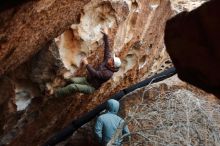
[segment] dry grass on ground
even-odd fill
[[[171,91],[161,94],[156,97],[149,103],[143,99],[141,103],[130,108],[126,118],[127,123],[132,126],[131,133],[132,137],[130,141],[125,145],[138,146],[178,146],[183,145],[189,146],[193,145],[195,146],[199,145],[204,146],[220,146],[220,136],[219,132],[220,122],[220,105],[212,103],[201,98],[190,91],[181,89],[178,90]],[[143,97],[145,93],[144,91]]]

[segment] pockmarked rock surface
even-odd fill
[[[42,48],[46,43],[62,33],[65,30],[72,24],[79,23],[79,19],[81,11],[84,5],[90,1],[88,0],[65,0],[61,1],[51,0],[41,0],[37,1],[29,1],[13,8],[8,9],[0,13],[0,65],[0,75],[2,75],[9,70],[13,70],[21,64],[28,60]]]
[[[5,144],[21,146],[42,145],[48,138],[61,129],[67,124],[106,100],[115,93],[153,74],[157,71],[162,71],[172,65],[164,47],[163,34],[166,20],[171,16],[170,2],[167,0],[150,1],[152,0],[128,1],[104,1],[94,0],[85,5],[82,11],[80,11],[80,16],[75,22],[78,10],[71,19],[73,24],[60,36],[56,36],[55,41],[59,49],[59,55],[62,62],[57,68],[65,68],[64,70],[58,71],[56,76],[56,69],[57,65],[51,67],[49,63],[42,63],[37,59],[47,60],[51,53],[46,51],[42,51],[37,56],[18,67],[15,71],[9,73],[8,76],[14,81],[16,90],[19,94],[21,101],[16,96],[17,105],[21,116],[13,115],[17,117],[17,122],[8,126],[7,130],[1,136],[1,144]],[[82,76],[86,74],[86,68],[79,63],[82,57],[87,56],[89,63],[95,66],[102,61],[103,55],[103,46],[102,35],[99,30],[106,27],[110,30],[108,34],[112,51],[122,59],[122,66],[119,72],[115,73],[113,77],[98,90],[94,93],[90,95],[86,95],[77,93],[69,97],[58,99],[48,99],[41,94],[41,89],[47,88],[50,89],[55,89],[65,85],[59,75],[70,76]],[[20,47],[24,46],[31,49],[26,54],[22,60],[30,55],[32,49],[40,47],[47,50],[53,44],[47,45],[44,41],[40,41],[37,37],[32,37],[32,44],[26,41],[27,45],[23,44],[21,36],[20,44],[16,41],[10,45],[18,43]],[[48,39],[58,34],[64,30],[64,25],[49,28],[50,23],[45,24],[48,30],[48,35],[40,34],[44,29],[37,28],[41,23],[37,24],[38,18],[33,23],[33,27],[36,27],[37,35],[44,36]],[[36,11],[52,13],[54,7],[58,5],[58,1],[47,1],[48,5],[41,4],[39,0],[38,6],[33,4],[30,15]],[[66,15],[58,12],[56,17],[47,17],[48,21],[60,19]],[[66,22],[65,28],[71,22],[66,18],[61,20]],[[22,62],[18,56],[17,65]],[[44,58],[42,54],[49,54],[49,56]],[[17,20],[21,15],[12,17]],[[10,64],[1,71],[6,71]],[[37,41],[39,45],[32,47]],[[81,3],[75,9],[81,8]],[[56,55],[50,59],[55,60]],[[16,55],[17,49],[12,54]],[[42,70],[42,76],[40,76],[40,70]],[[21,33],[14,31],[20,36]],[[19,102],[24,100],[25,104]],[[12,20],[8,22],[14,24]],[[23,26],[25,31],[27,26]],[[24,34],[24,38],[29,37]],[[7,124],[3,121],[2,125]],[[5,47],[9,46],[7,42]],[[73,3],[69,2],[72,7]],[[7,64],[6,60],[3,64]],[[65,4],[64,8],[68,7]],[[24,4],[27,5],[32,2]],[[25,97],[28,95],[29,99]],[[33,61],[38,60],[38,62]]]
[[[173,9],[176,15],[177,14],[184,11],[191,11],[196,8],[197,8],[203,4],[204,3],[210,0],[170,0],[171,4],[172,11]]]

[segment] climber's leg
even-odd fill
[[[95,90],[95,88],[89,85],[73,84],[71,84],[67,86],[59,89],[55,91],[54,96],[57,97],[62,97],[69,96],[74,93],[77,92],[81,92],[86,94],[90,94],[94,92]]]
[[[69,81],[69,82],[77,84],[81,84],[88,85],[89,84],[86,79],[86,77],[74,77],[67,80]]]

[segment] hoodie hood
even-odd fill
[[[107,105],[106,109],[110,112],[116,114],[118,113],[119,107],[119,102],[113,99],[111,99],[107,101]]]

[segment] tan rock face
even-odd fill
[[[101,29],[108,28],[111,48],[112,52],[119,56],[122,61],[122,67],[119,72],[114,75],[113,79],[116,83],[125,76],[135,70],[142,73],[136,73],[132,75],[136,79],[135,75],[142,77],[145,71],[150,70],[154,71],[159,69],[161,64],[168,60],[168,58],[163,45],[163,35],[158,33],[163,30],[163,22],[172,14],[169,10],[169,1],[141,1],[135,2],[127,1],[123,2],[119,1],[94,1],[85,6],[84,13],[81,17],[79,25],[72,25],[70,29],[65,32],[56,39],[58,45],[60,49],[60,53],[65,67],[69,69],[70,74],[80,75],[78,70],[82,68],[80,62],[83,57],[88,56],[89,58],[89,62],[94,65],[102,61],[103,50]],[[161,19],[160,27],[156,27],[158,19]]]
[[[190,11],[200,6],[205,2],[210,1],[208,0],[170,0],[171,2],[171,7],[174,11],[175,13],[179,13],[185,11]]]
[[[111,49],[122,59],[122,68],[106,83],[92,95],[86,95],[77,93],[70,97],[49,100],[45,98],[37,97],[33,99],[31,103],[23,114],[19,122],[10,128],[3,137],[11,145],[40,145],[46,141],[52,134],[60,129],[67,124],[70,120],[75,119],[104,101],[109,97],[118,91],[152,74],[163,66],[165,68],[171,65],[163,44],[163,33],[166,20],[170,17],[171,13],[170,4],[168,0],[155,1],[147,0],[139,1],[93,1],[87,4],[82,11],[79,24],[74,24],[60,36],[58,36],[55,40],[59,48],[60,56],[64,65],[69,70],[66,75],[81,76],[86,74],[86,69],[80,65],[80,59],[84,56],[88,56],[89,63],[95,66],[102,61],[103,55],[102,36],[99,29],[109,27],[109,34]],[[58,1],[45,1],[46,5],[39,3],[35,5],[34,10],[40,13],[51,9]],[[19,127],[15,135],[9,138],[7,136],[18,127]],[[52,88],[57,88],[53,80],[48,82]],[[59,17],[64,17],[62,12],[55,19],[62,19]],[[27,73],[33,70],[23,67],[28,69]],[[41,43],[37,38],[35,41]],[[30,45],[27,41],[27,47]],[[48,23],[46,26],[52,25]],[[22,41],[19,45],[21,47]],[[31,134],[35,136],[30,137]],[[50,31],[52,28],[48,28]],[[67,19],[66,17],[63,21]],[[26,79],[24,74],[24,79]]]
[[[47,42],[60,34],[69,27],[72,23],[78,23],[79,15],[84,5],[90,1],[88,0],[73,0],[58,1],[52,0],[42,0],[38,1],[31,1],[27,2],[20,6],[3,11],[0,15],[1,22],[0,25],[0,65],[0,75],[4,74],[7,70],[13,70],[25,61],[26,61],[40,50]]]

